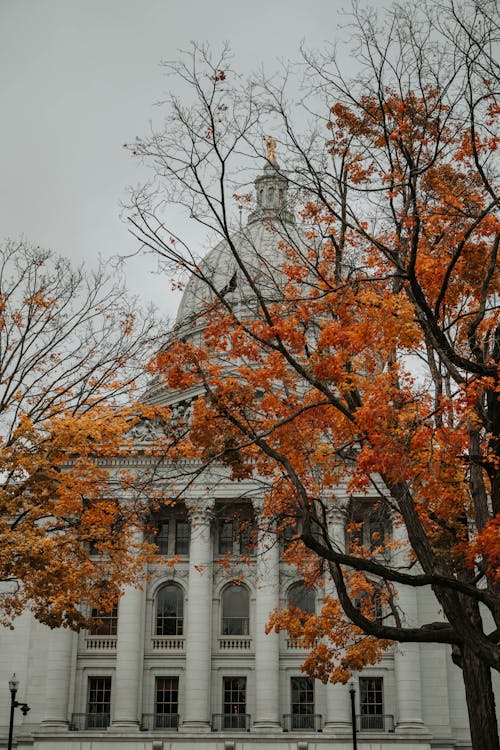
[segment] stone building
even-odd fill
[[[32,707],[27,717],[16,711],[15,746],[20,750],[229,750],[310,750],[351,748],[351,696],[347,685],[323,685],[300,672],[304,653],[286,634],[264,634],[267,617],[278,605],[293,601],[309,611],[319,607],[329,581],[320,581],[315,589],[304,589],[294,569],[282,561],[278,542],[270,531],[260,531],[255,553],[241,558],[247,542],[245,532],[263,511],[256,483],[242,481],[235,486],[221,473],[216,476],[203,475],[191,486],[184,505],[157,517],[159,554],[179,556],[175,567],[155,566],[144,590],[127,588],[115,612],[96,613],[96,628],[77,634],[65,629],[49,631],[26,613],[16,621],[15,630],[0,632],[0,747],[6,747],[10,695],[7,682],[14,671],[20,682],[19,697]],[[437,645],[398,644],[377,663],[354,677],[358,746],[363,750],[466,750],[470,745],[466,707],[460,672],[452,663],[448,649]],[[272,295],[275,273],[276,235],[266,230],[276,215],[288,233],[298,233],[285,205],[287,182],[269,164],[256,182],[257,207],[234,241],[251,266],[253,249],[258,248],[261,289]],[[232,296],[234,304],[246,305],[245,287],[238,278],[231,255],[223,241],[203,261],[217,288]],[[439,617],[433,596],[424,590],[405,589],[400,595],[407,622]],[[202,284],[193,280],[187,286],[178,315],[178,330],[192,336],[196,311],[206,293]],[[153,460],[140,450],[155,437],[155,425],[142,424],[134,430],[138,455],[127,463],[136,471],[146,471]],[[171,393],[152,386],[150,398],[170,405],[184,418],[194,393]],[[333,513],[330,517],[332,537],[345,539],[344,517]],[[215,562],[234,553],[235,564],[230,571]]]

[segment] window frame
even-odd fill
[[[383,730],[384,726],[384,680],[382,676],[375,675],[373,676],[359,676],[359,695],[360,729],[379,729]],[[367,700],[367,691],[370,690],[372,696],[376,696],[374,700]],[[379,710],[366,710],[374,707],[379,708]],[[379,702],[375,699],[380,697]]]
[[[290,704],[291,730],[297,729],[312,730],[315,728],[315,716],[316,700],[314,680],[308,677],[293,674],[290,678]],[[305,688],[306,697],[310,696],[313,700],[299,700],[301,693]],[[302,689],[299,684],[302,684]],[[300,710],[304,708],[307,710]]]
[[[287,592],[287,602],[289,607],[293,606],[299,609],[301,609],[304,614],[316,614],[316,593],[314,587],[307,587],[302,580],[293,583],[288,587]],[[300,587],[302,589],[303,593],[311,595],[313,605],[312,609],[305,609],[299,606],[296,602],[292,601],[291,596],[294,590],[299,590]]]
[[[179,675],[155,675],[154,680],[154,725],[155,729],[166,729],[177,728],[178,724],[179,708]],[[170,700],[159,701],[160,685],[160,681],[172,683],[170,690],[163,688],[163,695],[169,696]],[[175,720],[164,720],[160,720],[159,717],[168,717],[175,717]],[[168,707],[172,710],[159,710],[159,706]],[[175,694],[175,699],[171,698]]]
[[[383,547],[386,539],[391,536],[392,530],[390,519],[378,500],[367,498],[354,498],[350,504],[346,521],[345,534],[345,542],[347,553],[352,552],[361,545],[368,553],[374,553],[379,547]],[[351,524],[359,525],[359,529],[350,529]],[[374,534],[379,536],[374,540]]]
[[[221,636],[228,637],[248,637],[250,633],[250,592],[247,586],[241,583],[232,582],[224,586],[221,592],[221,615],[220,630]],[[225,615],[225,595],[229,592],[239,591],[238,590],[246,593],[247,614],[242,616],[240,615]],[[234,625],[238,629],[235,621],[241,621],[241,632],[232,632]]]
[[[169,536],[170,532],[170,519],[159,519],[156,524],[156,532],[155,541],[157,548],[157,554],[161,556],[167,555],[169,554],[170,542]],[[166,526],[166,534],[162,532]]]
[[[223,729],[242,729],[246,728],[247,703],[247,677],[243,675],[223,675],[222,680],[222,705]],[[232,700],[232,695],[241,696],[243,693],[243,700]],[[235,685],[231,685],[228,690],[227,683],[236,683],[236,681],[240,682],[239,686]],[[228,694],[230,697],[229,701],[227,698]]]
[[[174,544],[175,554],[181,556],[188,556],[190,549],[190,525],[187,518],[175,518],[175,540]],[[180,528],[185,529],[185,533],[180,533]]]
[[[105,728],[109,726],[111,713],[112,679],[112,675],[87,675],[87,682],[86,709],[86,729],[94,729]],[[92,710],[93,705],[95,707],[104,707],[108,710]],[[107,700],[97,700],[101,693],[106,697],[107,695]],[[99,682],[106,683],[106,685],[94,685],[91,683],[97,683]],[[90,717],[107,717],[107,719],[99,719]],[[96,694],[95,700],[91,700],[93,693]]]
[[[118,603],[110,610],[100,610],[96,607],[92,608],[90,620],[101,621],[100,625],[91,626],[88,631],[89,635],[94,636],[117,636],[118,614]]]
[[[155,598],[154,619],[154,637],[174,637],[184,635],[184,591],[180,585],[172,581],[167,581],[160,586],[156,592]],[[166,592],[170,588],[178,593],[179,597],[176,602],[176,611],[174,616],[160,614],[159,610],[160,598],[163,592]],[[172,629],[175,632],[165,632],[169,628],[164,624],[170,622],[175,623]],[[158,627],[161,620],[162,626]]]

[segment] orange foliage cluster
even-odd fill
[[[499,316],[489,301],[500,293],[499,265],[492,264],[492,248],[500,223],[475,163],[470,130],[464,133],[442,124],[447,112],[439,91],[428,88],[423,96],[385,91],[383,104],[375,97],[364,97],[357,106],[333,105],[328,125],[331,137],[326,146],[332,158],[342,158],[346,185],[377,190],[391,217],[374,232],[366,222],[343,221],[339,207],[308,197],[301,214],[309,229],[301,246],[277,239],[277,257],[281,254],[281,292],[273,299],[255,304],[256,313],[245,315],[228,309],[227,300],[212,300],[198,320],[201,343],[177,341],[160,353],[152,368],[173,388],[199,387],[203,395],[196,401],[191,432],[183,447],[190,457],[226,463],[235,481],[257,474],[271,482],[265,513],[281,530],[308,511],[307,503],[318,497],[335,508],[337,487],[345,482],[352,496],[369,492],[375,475],[380,477],[398,515],[394,489],[404,484],[437,569],[452,578],[469,577],[480,560],[486,577],[496,576],[499,557],[498,515],[477,530],[470,464],[478,465],[487,495],[498,472],[499,444],[483,417],[484,402],[498,398],[498,355],[495,360],[491,344]],[[269,627],[286,630],[311,652],[304,668],[319,678],[346,681],[349,672],[379,658],[389,641],[368,636],[350,622],[336,598],[325,598],[322,613],[305,617],[292,609],[274,614]],[[372,593],[389,603],[396,593],[367,574],[344,570],[351,599],[359,593],[365,617],[374,618]],[[287,556],[312,583],[322,570],[300,542],[290,545]],[[498,146],[492,134],[486,139],[474,139],[474,149],[481,154]],[[479,455],[471,456],[473,433],[481,429]],[[375,558],[379,553],[360,547],[354,552],[358,557]],[[380,545],[379,552],[390,552],[390,545]]]

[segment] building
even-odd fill
[[[10,695],[6,684],[14,671],[20,681],[19,696],[32,707],[27,717],[16,711],[15,736],[18,750],[211,750],[310,750],[351,748],[351,695],[347,685],[323,685],[306,677],[300,669],[304,654],[286,634],[264,634],[269,612],[288,601],[299,602],[305,610],[318,607],[329,581],[320,581],[315,590],[304,589],[294,570],[280,559],[280,547],[271,531],[260,532],[256,553],[241,559],[246,543],[245,531],[262,512],[262,500],[253,481],[233,484],[222,473],[202,475],[187,493],[185,504],[157,517],[159,554],[179,556],[175,567],[155,566],[144,590],[127,588],[115,612],[96,613],[96,629],[77,634],[65,629],[49,631],[25,612],[13,630],[0,633],[0,747],[6,747]],[[454,750],[470,748],[464,692],[458,668],[453,665],[445,646],[409,644],[395,647],[378,663],[354,677],[355,709],[359,747],[372,750]],[[286,183],[269,164],[256,182],[257,207],[235,240],[251,265],[253,248],[259,247],[259,286],[272,295],[276,237],[266,229],[277,213],[290,233],[298,233],[285,207]],[[219,288],[245,305],[245,289],[223,242],[205,258],[205,268]],[[433,597],[423,589],[401,592],[407,621],[439,617]],[[178,328],[193,336],[191,325],[206,290],[200,282],[192,281],[187,287],[178,315]],[[138,452],[134,460],[124,459],[135,471],[147,471],[151,459],[141,449],[155,437],[155,425],[143,424],[133,429]],[[180,416],[185,416],[194,393],[170,393],[153,385],[150,397],[172,406]],[[331,534],[339,540],[345,537],[343,516],[330,514]],[[230,572],[215,561],[232,553],[236,562]]]

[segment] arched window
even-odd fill
[[[315,613],[315,594],[313,589],[305,587],[305,585],[301,582],[297,582],[290,587],[288,591],[288,601],[289,605],[299,609],[306,613]]]
[[[156,635],[183,635],[183,611],[184,599],[182,590],[175,584],[171,583],[162,587],[158,593],[156,611]]]
[[[248,635],[249,631],[249,593],[246,587],[233,583],[225,588],[222,593],[222,635]]]

